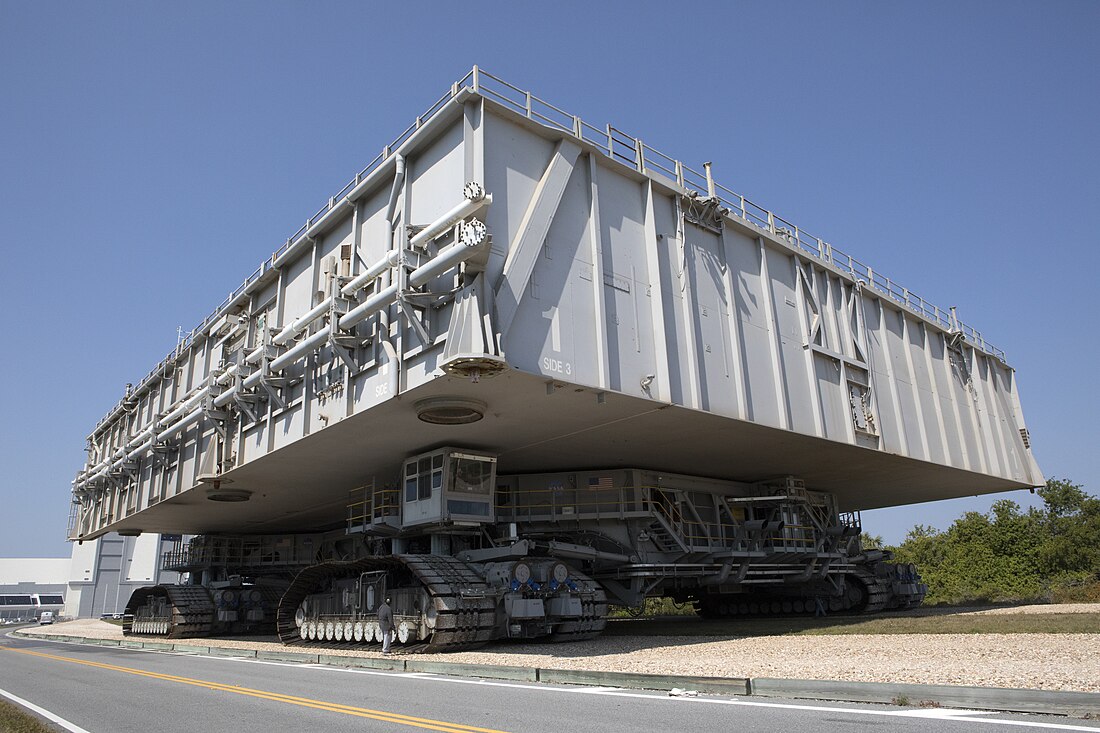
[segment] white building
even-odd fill
[[[52,611],[56,614],[62,611],[66,602],[71,562],[68,558],[0,558],[0,619],[13,620],[28,620],[37,618],[42,611]]]
[[[0,558],[0,619],[33,619],[46,609],[69,618],[94,617],[122,612],[133,590],[142,586],[178,582],[179,574],[160,571],[162,555],[173,547],[174,537],[167,539],[157,533],[125,538],[113,533],[94,540],[72,544],[72,558]]]

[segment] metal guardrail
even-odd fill
[[[384,522],[388,519],[400,519],[400,488],[377,488],[370,486],[357,488],[349,492],[349,502],[347,506],[346,529],[350,530],[368,527],[379,522]],[[359,495],[364,497],[360,500],[354,500]]]
[[[799,250],[848,273],[855,280],[949,331],[961,332],[970,343],[1004,362],[1005,352],[991,344],[974,328],[957,320],[954,314],[928,302],[867,265],[774,213],[710,179],[707,175],[691,168],[609,124],[599,128],[475,66],[422,114],[293,234],[270,257],[265,260],[198,325],[182,336],[176,347],[139,383],[134,392],[140,391],[190,348],[195,339],[220,317],[230,304],[273,267],[277,258],[294,246],[319,219],[330,211],[358,184],[392,155],[394,151],[464,89],[468,89],[545,126],[565,132],[593,146],[607,157],[635,170],[668,178],[684,189],[715,195],[730,214],[771,234],[785,239]],[[97,423],[92,435],[121,408],[124,398]]]
[[[181,546],[161,554],[161,570],[176,571],[199,567],[225,567],[236,569],[271,567],[305,566],[319,561],[314,550],[302,547],[276,547],[270,544],[236,538],[207,538],[203,544]]]
[[[708,517],[684,511],[685,501],[677,499],[675,493],[653,485],[623,485],[614,488],[594,491],[571,490],[568,496],[558,497],[553,490],[543,488],[498,490],[495,508],[499,521],[544,521],[611,518],[646,517],[663,518],[670,529],[691,551],[704,551],[725,548],[729,542],[737,543],[738,548],[775,551],[800,551],[813,548],[816,544],[815,527],[804,524],[788,524],[778,531],[755,537],[741,534],[741,523],[735,520],[730,512],[725,519],[720,512]],[[770,497],[756,497],[765,502]]]

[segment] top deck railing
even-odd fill
[[[991,344],[975,329],[957,319],[953,313],[938,307],[848,254],[732,190],[711,181],[708,177],[609,124],[597,127],[475,66],[422,114],[350,181],[334,195],[269,257],[265,260],[200,323],[181,337],[176,346],[138,385],[135,391],[139,391],[184,353],[201,334],[239,297],[257,280],[274,268],[275,261],[304,237],[314,223],[330,211],[372,172],[389,159],[402,144],[464,90],[470,90],[544,126],[565,132],[593,146],[608,158],[638,171],[668,178],[682,188],[718,198],[729,214],[782,239],[803,252],[848,273],[856,282],[910,309],[948,331],[962,333],[969,343],[1003,361],[1005,352]],[[96,426],[92,435],[117,412],[125,400],[120,400]]]

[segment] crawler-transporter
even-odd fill
[[[692,605],[704,617],[875,610],[918,605],[926,591],[915,570],[861,544],[859,510],[1035,486],[1044,481],[1031,453],[1012,371],[1003,354],[968,325],[822,240],[715,182],[709,163],[699,173],[609,125],[597,128],[475,67],[315,214],[109,412],[89,435],[87,464],[75,480],[70,538],[82,542],[110,532],[179,534],[162,567],[187,574],[187,585],[142,587],[126,607],[125,633],[173,637],[276,631],[287,644],[370,645],[381,639],[375,609],[388,596],[404,648],[449,651],[500,639],[581,640],[601,633],[611,606],[636,610],[654,596]]]

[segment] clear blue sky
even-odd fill
[[[712,160],[717,179],[851,253],[940,306],[958,306],[960,316],[1005,350],[1017,373],[1037,459],[1048,476],[1068,477],[1100,492],[1097,306],[1100,95],[1099,2],[556,3],[20,2],[0,0],[0,299],[7,331],[0,343],[6,385],[0,407],[0,556],[64,556],[70,481],[82,464],[84,439],[101,416],[175,345],[177,325],[189,330],[353,174],[475,63],[598,125],[609,121],[691,165]],[[915,522],[945,527],[964,510],[987,510],[992,497],[865,513],[865,529],[897,542]]]

